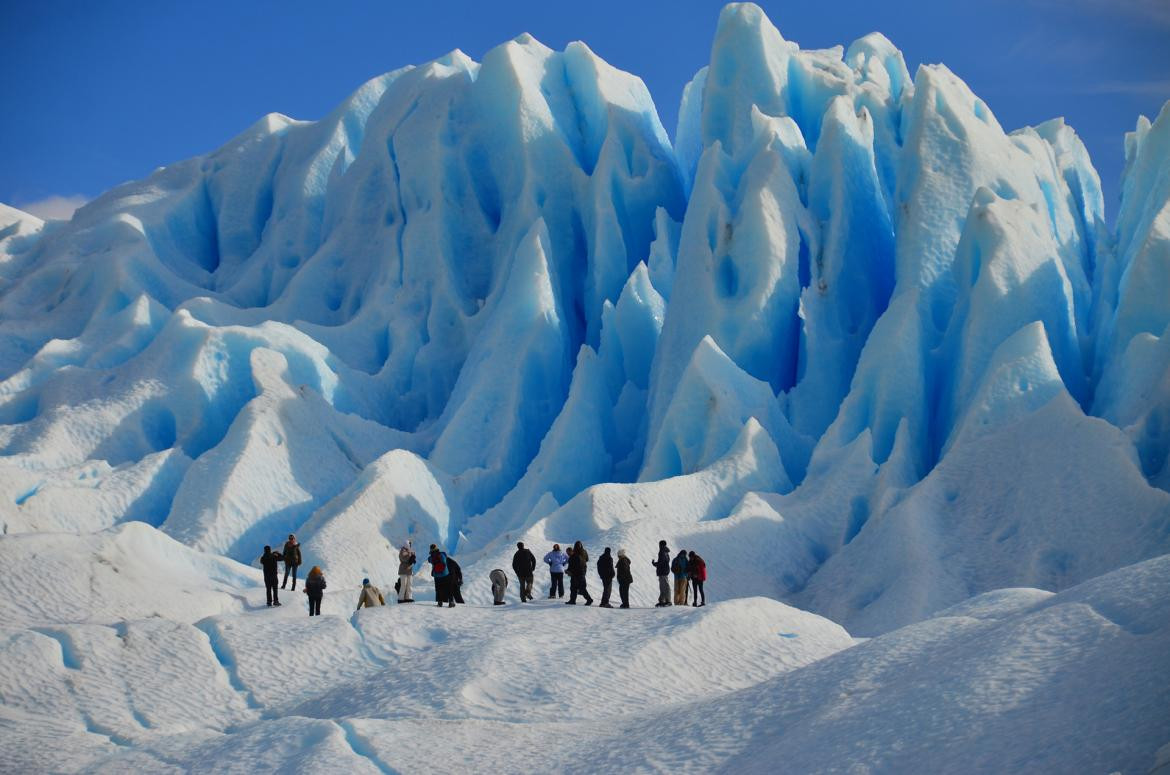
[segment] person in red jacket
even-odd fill
[[[705,606],[705,593],[703,589],[703,585],[707,577],[705,561],[692,550],[688,555],[687,568],[693,588],[692,603],[693,607]],[[700,602],[700,596],[702,596],[702,602]]]

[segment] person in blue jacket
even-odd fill
[[[435,586],[436,605],[441,608],[446,602],[449,607],[456,607],[451,591],[452,574],[448,566],[448,559],[446,553],[439,550],[435,544],[431,544],[428,560],[432,567],[431,573]]]
[[[569,558],[561,549],[559,544],[554,544],[553,549],[543,557],[543,561],[549,565],[551,580],[549,598],[560,598],[564,596],[564,590],[563,577]]]

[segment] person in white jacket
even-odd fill
[[[399,550],[398,583],[398,603],[413,603],[412,584],[416,556],[412,548],[412,542],[408,539]]]
[[[550,566],[551,583],[549,594],[550,599],[564,596],[563,576],[569,559],[567,554],[561,550],[559,544],[554,544],[553,549],[543,557],[543,561]]]

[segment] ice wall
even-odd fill
[[[785,39],[756,5],[729,4],[720,15],[709,62],[685,90],[673,148],[641,80],[611,67],[578,42],[557,53],[524,34],[474,62],[460,52],[374,78],[317,123],[270,114],[220,149],[110,190],[66,221],[45,223],[10,208],[0,208],[0,517],[6,532],[98,531],[127,520],[145,520],[193,547],[246,561],[290,531],[314,537],[323,558],[360,577],[407,538],[489,555],[521,532],[561,530],[594,539],[637,517],[666,530],[673,492],[684,523],[765,514],[779,587],[752,591],[795,598],[864,631],[882,631],[1004,583],[1057,589],[1170,549],[1170,109],[1131,134],[1117,228],[1106,228],[1098,178],[1078,137],[1060,120],[1007,133],[984,102],[943,65],[921,66],[912,78],[899,50],[876,32],[844,48],[808,51]],[[733,561],[739,521],[718,537]]]

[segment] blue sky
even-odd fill
[[[683,84],[706,62],[721,3],[682,0],[639,2],[635,0],[456,2],[310,2],[306,0],[161,1],[0,0],[0,69],[5,87],[0,94],[0,202],[60,212],[125,180],[142,177],[156,167],[214,149],[270,110],[303,119],[320,118],[368,77],[460,48],[478,60],[490,48],[526,30],[555,49],[580,38],[610,63],[643,77],[655,99],[664,124],[672,134]],[[1123,137],[1141,112],[1153,118],[1170,94],[1170,0],[989,0],[959,3],[837,0],[837,2],[760,2],[785,37],[808,49],[844,44],[877,29],[904,51],[911,72],[920,63],[944,62],[983,97],[1007,129],[1062,116],[1082,135],[1102,176],[1109,216],[1115,214],[1123,159]]]

